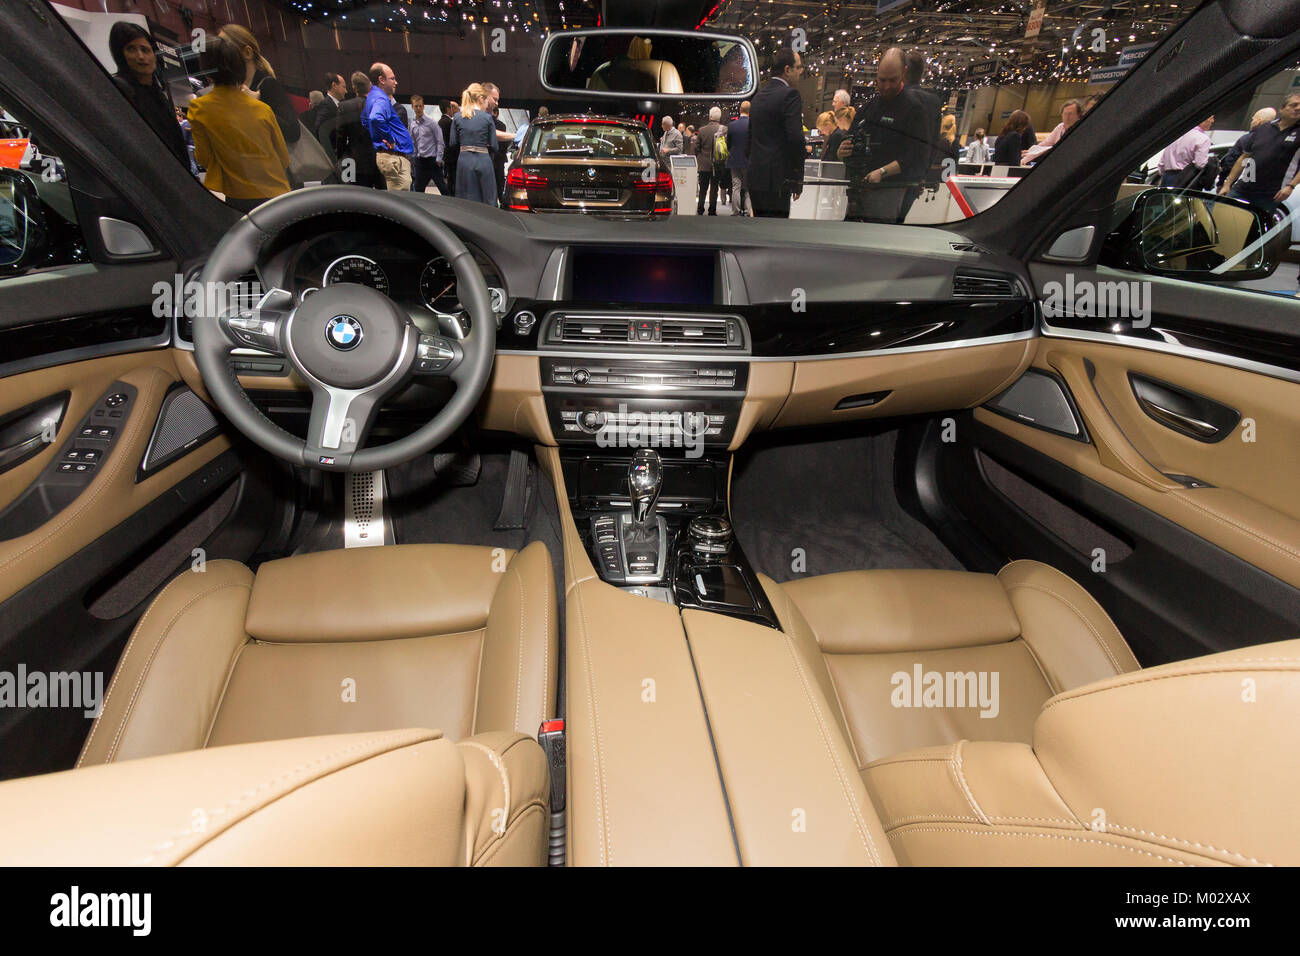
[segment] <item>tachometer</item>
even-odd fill
[[[457,279],[454,268],[445,258],[439,257],[430,260],[425,266],[420,279],[421,298],[430,309],[445,314],[461,313],[464,309],[458,298]],[[500,328],[501,318],[507,310],[507,297],[504,288],[489,286],[490,303]]]
[[[368,286],[386,295],[389,293],[389,280],[383,269],[373,260],[361,255],[348,255],[338,258],[326,268],[323,277],[323,285],[328,286],[343,283],[353,283]]]
[[[445,313],[452,313],[460,310],[457,292],[457,281],[454,268],[448,260],[442,257],[432,259],[425,265],[420,278],[420,291],[422,299],[429,308]]]

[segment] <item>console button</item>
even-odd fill
[[[606,416],[604,412],[588,410],[581,413],[579,417],[579,423],[584,431],[591,433],[597,432],[606,425]]]
[[[123,393],[115,393],[105,398],[103,404],[108,407],[113,408],[123,405],[127,401],[127,396]]]
[[[590,374],[586,368],[576,368],[573,373],[573,380],[576,384],[583,385],[587,383],[590,378]]]

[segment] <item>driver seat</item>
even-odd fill
[[[318,552],[267,562],[255,574],[235,560],[212,560],[173,579],[153,601],[129,639],[77,764],[87,766],[221,746],[322,735],[426,728],[454,741],[487,732],[517,732],[534,738],[543,719],[554,715],[557,674],[557,616],[551,560],[545,545],[537,541],[517,552],[501,548],[419,544]]]

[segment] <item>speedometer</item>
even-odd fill
[[[373,260],[361,255],[348,255],[338,258],[326,268],[323,277],[323,286],[329,286],[344,283],[353,283],[367,286],[387,295],[389,291],[388,277],[382,268]]]

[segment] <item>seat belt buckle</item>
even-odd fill
[[[553,718],[542,721],[537,738],[546,756],[550,778],[550,810],[551,814],[548,856],[549,866],[565,866],[566,838],[565,809],[567,768],[566,759],[565,722],[563,718]]]
[[[565,750],[565,721],[561,718],[554,718],[543,721],[540,726],[537,739],[546,754],[550,775],[551,812],[562,812],[565,808],[566,761]]]

